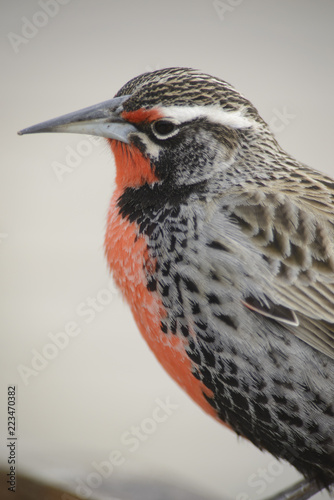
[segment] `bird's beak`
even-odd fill
[[[19,135],[34,133],[47,132],[76,133],[94,135],[107,138],[115,139],[125,143],[129,142],[128,137],[131,132],[136,131],[135,126],[125,120],[120,116],[123,109],[123,104],[131,95],[127,95],[114,98],[110,100],[58,117],[24,129],[18,132]]]

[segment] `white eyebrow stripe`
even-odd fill
[[[172,106],[168,107],[159,107],[165,118],[172,118],[180,122],[180,123],[193,120],[197,118],[205,117],[206,118],[214,123],[218,123],[222,125],[231,127],[237,129],[241,129],[254,127],[256,122],[246,117],[245,117],[242,111],[228,111],[224,110],[220,107],[212,106]]]

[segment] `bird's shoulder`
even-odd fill
[[[301,164],[299,167],[278,178],[264,182],[255,182],[240,186],[234,186],[215,201],[215,210],[211,218],[211,226],[225,239],[220,227],[221,213],[227,215],[230,221],[235,227],[237,241],[243,246],[243,252],[249,253],[248,266],[257,266],[258,259],[253,257],[259,255],[265,265],[258,271],[266,273],[266,279],[261,281],[267,295],[273,303],[272,316],[285,323],[294,334],[329,356],[334,357],[334,180]],[[261,313],[261,305],[251,299],[248,307]],[[284,321],[285,308],[294,313]],[[280,306],[284,308],[282,318],[279,317]],[[265,306],[262,314],[269,316]],[[298,320],[294,325],[292,320],[294,316]]]

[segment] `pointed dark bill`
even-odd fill
[[[18,132],[19,135],[49,132],[72,133],[86,134],[119,140],[128,144],[128,135],[137,129],[132,124],[122,119],[120,114],[123,110],[123,104],[131,95],[127,95],[114,98],[110,100],[55,118],[24,129]]]

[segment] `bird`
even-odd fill
[[[168,373],[203,410],[261,449],[292,464],[305,478],[273,498],[306,499],[334,482],[334,179],[298,161],[282,149],[271,130],[251,102],[226,81],[192,68],[172,67],[141,74],[124,85],[111,100],[20,130],[19,134],[50,132],[89,134],[106,138],[115,158],[115,188],[108,211],[105,241],[105,256],[114,279],[130,307],[139,330],[158,360]]]

